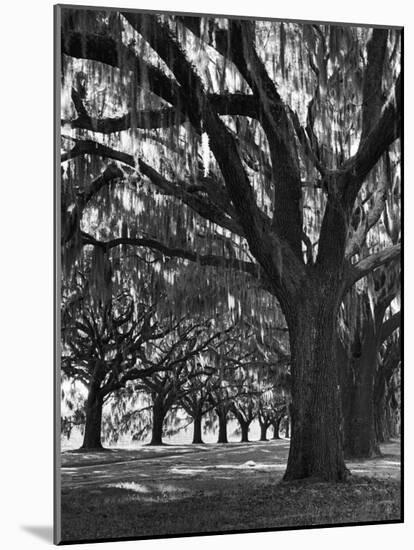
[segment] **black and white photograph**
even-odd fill
[[[403,522],[402,446],[403,442],[402,271],[403,145],[403,27],[255,16],[253,5],[250,16],[62,5],[54,6],[55,104],[55,450],[55,544],[399,523]]]

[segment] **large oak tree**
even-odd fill
[[[253,21],[231,18],[163,16],[125,12],[75,12],[63,10],[61,47],[65,66],[71,65],[71,100],[76,112],[62,121],[74,145],[62,158],[65,162],[87,155],[118,161],[117,170],[107,168],[65,211],[64,247],[75,250],[84,245],[99,247],[107,253],[119,245],[145,248],[161,255],[240,271],[250,276],[278,300],[286,320],[290,336],[292,399],[292,437],[285,480],[312,477],[341,481],[346,475],[342,444],[339,383],[335,347],[337,317],[342,298],[359,279],[400,255],[400,243],[364,252],[362,247],[370,230],[379,220],[384,208],[384,174],[381,169],[383,157],[400,137],[401,117],[400,30]],[[136,224],[113,236],[91,235],[79,222],[91,199],[110,185],[130,181],[138,176],[160,192],[164,209],[163,222],[146,227],[136,210]],[[89,73],[75,75],[73,59],[82,59]],[[112,111],[96,98],[111,95]],[[126,130],[128,139],[119,137]]]

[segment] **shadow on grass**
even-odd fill
[[[207,446],[201,445],[188,446],[190,445],[175,446],[166,444],[161,446],[148,445],[140,447],[137,449],[125,449],[121,448],[107,449],[103,451],[83,451],[80,449],[65,451],[62,454],[62,468],[86,467],[90,466],[114,464],[120,462],[126,462],[142,460],[151,460],[154,458],[167,458],[175,456],[190,454],[199,451],[205,451]]]
[[[148,536],[187,533],[204,533],[221,531],[286,527],[351,523],[355,524],[368,521],[400,521],[400,488],[398,482],[356,476],[346,483],[290,483],[275,481],[272,477],[259,479],[255,478],[229,481],[216,481],[207,485],[192,484],[185,486],[167,481],[156,485],[130,482],[118,484],[92,491],[71,491],[63,500],[62,528],[64,540],[79,540],[91,538],[107,538],[123,536]]]

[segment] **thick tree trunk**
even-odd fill
[[[225,408],[219,407],[216,410],[218,417],[219,426],[218,443],[228,443],[227,432],[227,411],[223,409]]]
[[[260,424],[260,441],[267,441],[267,437],[266,436],[267,434],[268,424]]]
[[[195,444],[203,444],[202,435],[202,416],[198,414],[193,418],[194,427],[193,434],[193,439],[192,443]]]
[[[351,458],[369,458],[380,455],[380,451],[376,435],[374,411],[374,385],[377,361],[377,348],[374,335],[370,335],[364,342],[361,357],[353,359],[354,383],[352,387],[351,404],[344,419],[345,423],[344,428],[344,446],[345,456]]]
[[[398,411],[399,407],[395,396],[391,379],[398,366],[400,359],[400,353],[398,348],[398,353],[389,359],[385,365],[382,362],[377,370],[374,393],[374,409],[376,436],[379,443],[383,443],[398,435]]]
[[[156,398],[153,405],[153,414],[152,435],[150,445],[156,446],[159,445],[163,445],[162,437],[163,431],[163,424],[166,413],[163,406],[162,399]]]
[[[395,424],[393,416],[392,411],[386,399],[385,404],[381,420],[383,423],[383,428],[384,442],[388,441],[397,435],[395,428]]]
[[[86,407],[86,417],[85,430],[83,442],[81,449],[84,450],[97,450],[102,449],[101,436],[102,413],[103,403],[103,398],[98,389],[99,385],[92,383],[90,387]]]
[[[391,438],[395,436],[392,432],[392,428],[391,423],[388,416],[388,411],[385,409],[379,412],[376,418],[376,430],[378,443],[384,443],[389,442]]]
[[[272,423],[273,429],[273,439],[280,439],[280,435],[279,434],[282,417],[280,417]]]
[[[241,442],[248,442],[249,440],[248,435],[249,431],[249,427],[250,423],[242,420],[243,419],[239,419],[239,422],[241,430]]]
[[[325,284],[304,295],[285,313],[290,333],[292,393],[291,416],[291,442],[285,480],[301,479],[310,477],[332,481],[344,480],[348,473],[344,463],[340,396],[336,358],[335,340],[336,336],[336,321],[340,298],[340,293],[334,294],[333,284]]]
[[[337,335],[336,342],[336,354],[341,395],[341,402],[344,432],[345,432],[347,423],[348,419],[352,417],[352,413],[354,378],[350,353],[346,343],[345,345]],[[344,441],[345,439],[345,433],[344,434]]]
[[[388,413],[387,422],[388,428],[390,435],[390,439],[396,438],[401,436],[401,425],[396,413],[389,408],[387,408]]]
[[[386,392],[386,380],[382,368],[380,368],[377,373],[374,392],[374,406],[375,428],[376,436],[378,443],[384,443],[390,440],[389,424],[387,420],[387,414],[386,407],[387,409]]]

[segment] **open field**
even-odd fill
[[[382,446],[383,456],[378,459],[347,463],[352,475],[347,483],[281,482],[286,463],[289,446],[289,440],[237,444],[217,445],[142,447],[135,450],[122,449],[84,455],[76,452],[67,452],[62,454],[62,540],[75,540],[116,537],[121,533],[125,537],[225,531],[375,521],[400,520],[400,450],[398,441]]]

